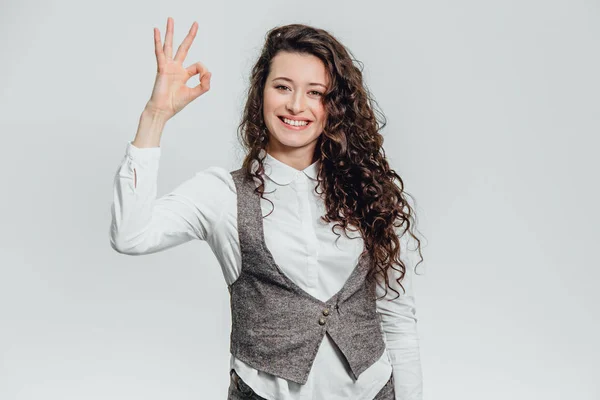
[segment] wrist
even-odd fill
[[[159,147],[163,129],[169,118],[162,112],[150,109],[146,109],[141,113],[138,129],[134,141],[131,143],[136,147],[140,148],[155,147]]]
[[[151,103],[147,103],[142,113],[141,118],[154,121],[156,123],[162,123],[164,126],[166,123],[172,116],[171,114],[161,109],[156,108],[151,105]]]

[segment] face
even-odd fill
[[[269,139],[267,150],[270,154],[289,155],[296,157],[310,156],[311,161],[317,140],[324,128],[326,121],[326,113],[322,98],[329,83],[325,66],[321,60],[314,55],[285,52],[279,52],[272,60],[269,74],[265,83],[263,106],[263,116],[268,131]]]

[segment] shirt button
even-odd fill
[[[323,315],[326,316],[330,315],[329,314],[329,309],[324,309],[323,311]]]
[[[322,316],[319,320],[319,324],[322,325],[324,325],[326,322],[324,318]]]

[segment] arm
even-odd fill
[[[377,308],[382,318],[382,324],[386,346],[393,368],[395,396],[396,400],[422,400],[422,374],[416,313],[415,299],[412,281],[414,265],[403,259],[406,269],[406,273],[402,283],[406,290],[406,295],[394,279],[399,276],[399,272],[392,270],[388,271],[389,284],[400,293],[396,300],[387,301],[394,298],[398,295],[390,289],[385,297],[377,301]],[[385,287],[381,287],[377,284],[377,297],[383,296],[385,292]]]
[[[181,184],[171,192],[156,200],[157,179],[161,147],[148,147],[138,148],[131,142],[127,144],[126,153],[114,179],[113,193],[112,218],[110,229],[110,242],[113,249],[120,253],[132,255],[140,255],[158,252],[184,243],[194,239],[206,240],[211,234],[219,220],[222,209],[223,197],[227,195],[228,187],[228,171],[219,167],[212,167],[199,172]]]

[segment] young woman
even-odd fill
[[[110,244],[119,253],[140,255],[158,252],[195,239],[206,241],[219,261],[230,292],[232,318],[229,399],[375,399],[416,400],[422,398],[422,377],[410,269],[406,267],[407,234],[420,243],[409,228],[414,224],[413,211],[407,201],[401,178],[389,167],[382,146],[381,126],[375,117],[370,96],[348,50],[327,31],[299,24],[276,27],[267,33],[266,42],[251,73],[248,97],[238,131],[246,153],[241,169],[232,172],[216,166],[202,170],[163,197],[156,199],[156,184],[162,131],[166,121],[210,88],[210,73],[201,62],[186,68],[181,66],[198,30],[195,22],[173,58],[172,53],[173,20],[168,18],[164,48],[157,28],[154,32],[158,70],[153,93],[142,114],[135,141],[127,143],[126,154],[115,177]],[[200,84],[190,89],[185,82],[198,73]]]

